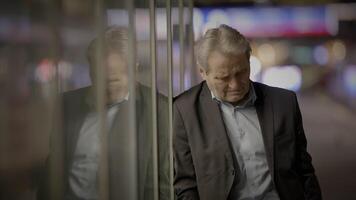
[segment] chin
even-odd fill
[[[237,102],[243,99],[244,95],[237,95],[239,96],[234,96],[226,98],[227,100],[227,101],[236,103]]]
[[[238,104],[241,99],[229,99],[228,102],[234,105],[237,104]]]

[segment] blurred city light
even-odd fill
[[[297,31],[301,33],[305,33],[312,28],[313,24],[314,26],[313,20],[315,20],[314,14],[315,16],[315,10],[310,7],[311,8],[307,8],[303,7],[305,8],[295,8],[295,27]]]
[[[225,11],[221,9],[213,9],[212,11],[208,13],[207,18],[207,22],[204,26],[203,31],[204,34],[208,29],[217,27],[221,24],[230,24],[230,21],[229,17]]]
[[[261,71],[262,68],[260,60],[256,57],[254,56],[250,56],[250,79],[253,81],[259,81],[259,78]]]
[[[306,46],[297,46],[293,48],[293,52],[292,57],[295,62],[299,64],[311,64],[312,62],[312,49],[310,47]]]
[[[234,12],[235,9],[232,8],[227,11],[228,13],[229,11],[229,17],[230,15],[231,19],[235,19],[237,20],[232,20],[230,25],[237,28],[240,32],[244,34],[247,33],[252,32],[254,27],[254,17],[252,12],[251,12],[247,9],[241,9],[237,10]],[[231,13],[230,11],[231,9]]]
[[[332,52],[334,57],[336,61],[342,61],[346,56],[346,49],[345,45],[342,41],[338,40],[337,40],[333,43],[332,48]]]
[[[193,12],[193,16],[195,39],[198,39],[207,29],[216,27],[221,24],[226,24],[238,29],[243,34],[248,37],[290,37],[313,36],[321,36],[334,35],[338,33],[338,15],[335,7],[319,6],[308,6],[300,7],[282,6],[280,7],[246,7],[202,8],[194,8]],[[147,9],[136,9],[136,22],[138,34],[138,39],[147,37],[149,33],[149,13]],[[109,9],[107,12],[109,25],[122,25],[127,26],[128,22],[128,18],[127,11],[120,9]],[[157,39],[163,39],[166,35],[164,27],[165,13],[163,8],[156,8],[156,23],[162,25],[157,27]],[[172,8],[173,17],[178,12],[178,8]],[[172,18],[173,24],[178,24],[177,18]],[[184,15],[184,21],[188,23],[188,15]]]
[[[264,66],[267,66],[275,64],[275,59],[276,55],[274,47],[271,44],[267,43],[266,43],[259,46],[257,52],[258,50],[258,56],[261,60]]]
[[[196,41],[200,36],[200,34],[197,34],[202,32],[202,27],[203,29],[202,24],[203,26],[204,17],[202,11],[200,9],[194,8],[193,13],[193,28],[195,39]]]
[[[313,55],[316,62],[320,65],[326,65],[328,63],[329,59],[329,54],[327,49],[323,46],[319,45],[320,46],[316,46],[314,49]]]
[[[54,64],[51,60],[47,59],[43,59],[36,68],[35,71],[35,78],[38,82],[45,83],[51,80],[55,74],[55,68]]]
[[[289,48],[288,47],[288,43],[284,42],[278,42],[274,44],[274,48],[276,53],[276,62],[279,63],[283,63],[288,59],[290,52]]]
[[[70,78],[72,75],[73,71],[71,63],[64,61],[60,61],[58,64],[58,70],[59,74],[62,79],[70,79]]]
[[[337,35],[339,31],[339,22],[338,15],[335,9],[326,6],[325,11],[325,23],[326,29],[330,35]]]
[[[218,26],[219,24],[224,23],[238,29],[240,32],[248,37],[290,37],[311,36],[334,35],[338,33],[338,19],[333,9],[325,6],[310,6],[298,7],[283,6],[279,7],[242,7],[206,8],[199,8],[194,11],[200,10],[199,19],[203,19],[200,26],[204,27],[200,32],[196,32],[197,36],[204,33],[206,29]]]
[[[356,65],[351,65],[346,67],[343,73],[343,82],[345,87],[347,91],[352,97],[356,97]]]
[[[300,89],[302,82],[302,75],[301,71],[299,67],[294,65],[290,65],[288,66],[279,66],[271,67],[265,70],[262,74],[262,82],[266,84],[271,86],[283,88],[295,91],[297,91]]]

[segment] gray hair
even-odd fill
[[[217,51],[225,55],[231,56],[235,56],[244,53],[247,57],[249,59],[251,52],[251,48],[249,43],[245,37],[235,29],[222,23],[218,28],[214,28],[210,29],[196,42],[195,47],[195,51],[196,59],[198,66],[208,70],[208,59],[210,55],[213,51]]]
[[[98,37],[91,41],[88,47],[87,52],[87,56],[88,60],[91,65],[94,65],[98,55],[97,53],[98,53],[99,42],[103,42],[102,45],[103,55],[107,55],[111,53],[116,53],[120,55],[124,58],[127,58],[128,52],[128,29],[124,27],[115,26],[111,26],[107,30],[106,29],[101,39]]]
[[[86,55],[89,62],[89,72],[92,82],[95,78],[95,74],[96,70],[95,69],[97,62],[101,55],[105,57],[112,53],[118,54],[124,59],[126,59],[128,55],[128,29],[124,27],[114,26],[110,26],[112,27],[108,27],[102,35],[97,37],[91,41],[87,49]],[[99,47],[101,47],[102,52],[99,52]]]

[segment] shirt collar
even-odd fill
[[[95,108],[95,104],[93,92],[94,91],[90,90],[85,97],[85,100],[87,104],[92,108],[90,109],[94,109]],[[107,108],[110,108],[120,104],[124,102],[129,100],[129,93],[127,93],[125,97],[123,99],[119,99],[119,100],[110,104],[107,104]]]
[[[252,81],[250,84],[250,88],[248,94],[248,98],[243,101],[240,105],[234,106],[234,108],[244,108],[249,106],[253,106],[257,98],[254,87],[253,86]],[[222,103],[225,104],[232,105],[228,102],[222,101],[222,100],[215,96],[213,92],[209,89],[211,93],[212,99],[216,101],[220,104]]]
[[[110,108],[120,104],[124,102],[129,100],[129,93],[127,93],[127,94],[124,98],[110,104],[108,104],[109,109]]]

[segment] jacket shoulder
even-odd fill
[[[205,82],[202,82],[197,85],[194,86],[188,90],[183,92],[184,93],[179,94],[178,96],[174,97],[173,102],[175,105],[179,105],[184,104],[182,105],[190,104],[194,104],[199,97],[201,93],[204,83]]]
[[[63,98],[65,100],[63,101],[76,99],[84,97],[88,94],[91,89],[91,87],[89,86],[87,87],[81,88],[69,91],[63,93]]]
[[[271,86],[261,83],[257,82],[253,82],[255,89],[266,96],[271,97],[292,97],[296,96],[295,92],[294,91],[282,88]]]
[[[64,92],[62,96],[62,104],[64,112],[64,114],[71,113],[79,112],[79,110],[83,108],[87,108],[89,106],[86,101],[86,99],[90,93],[91,88],[90,86],[88,87],[80,88],[75,90]]]

